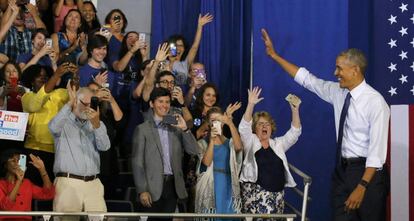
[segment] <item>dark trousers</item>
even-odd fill
[[[333,183],[332,192],[332,200],[334,221],[385,221],[386,199],[388,192],[388,174],[385,167],[381,170],[377,171],[366,189],[364,197],[359,209],[354,210],[350,212],[345,212],[345,202],[359,183],[365,171],[365,161],[363,158],[360,162],[356,161],[352,163],[339,163],[336,167],[332,179]]]
[[[174,177],[172,176],[165,176],[164,179],[163,186],[163,190],[160,199],[152,203],[152,207],[148,208],[143,207],[144,212],[153,213],[174,213],[176,209],[177,205],[177,199],[178,199],[175,188]],[[151,221],[172,221],[172,218],[165,218],[149,217],[148,220]]]

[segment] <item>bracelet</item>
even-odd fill
[[[190,127],[189,129],[188,126],[186,130],[183,130],[183,132],[186,132],[190,131]]]
[[[47,172],[40,175],[43,176],[41,177],[46,176],[49,174]]]
[[[367,188],[369,183],[366,181],[362,179],[360,179],[362,180],[358,183],[365,188]]]

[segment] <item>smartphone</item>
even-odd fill
[[[32,4],[32,5],[36,6],[36,0],[30,0],[30,4]]]
[[[177,125],[178,123],[176,116],[175,116],[171,114],[166,114],[168,115],[164,116],[162,122],[166,124],[173,125]]]
[[[170,49],[171,55],[175,57],[176,55],[177,57],[177,49],[175,43],[170,43]]]
[[[20,153],[19,158],[18,164],[20,168],[22,171],[26,171],[26,155],[22,154],[21,155]]]
[[[45,45],[46,43],[47,47],[52,48],[52,43],[53,45],[52,40],[51,38],[47,38],[45,41]]]
[[[139,33],[139,41],[144,42],[145,42],[145,37],[146,39],[145,33]]]
[[[219,121],[214,121],[212,122],[212,126],[214,129],[215,127],[219,135],[222,135],[222,123]]]
[[[10,82],[10,86],[12,87],[16,87],[18,82],[18,78],[16,77],[11,77],[9,78]]]
[[[113,20],[114,18],[114,21],[120,21],[121,20],[121,16],[119,15],[115,15],[117,16],[114,16]]]
[[[99,98],[95,96],[92,96],[91,99],[90,107],[96,111],[98,110],[99,102]]]

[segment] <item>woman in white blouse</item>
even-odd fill
[[[242,167],[242,172],[240,178],[242,185],[242,193],[243,213],[256,213],[260,214],[283,213],[284,207],[284,187],[292,187],[296,185],[289,170],[287,159],[285,153],[291,146],[295,144],[301,133],[301,127],[299,113],[299,105],[290,104],[292,115],[292,120],[291,127],[285,135],[281,137],[270,138],[276,129],[276,124],[269,113],[264,111],[256,112],[252,118],[253,110],[255,105],[260,102],[263,98],[259,98],[261,92],[260,88],[256,87],[248,91],[248,105],[239,126],[239,130],[244,148],[245,158]]]

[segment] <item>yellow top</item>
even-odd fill
[[[69,97],[66,89],[56,89],[49,93],[46,93],[43,85],[40,90],[36,93],[32,92],[25,93],[22,98],[23,111],[29,113],[28,127],[26,140],[25,143],[25,147],[31,149],[49,152],[54,153],[54,142],[53,138],[48,129],[48,124],[51,120],[67,102],[69,99]]]

